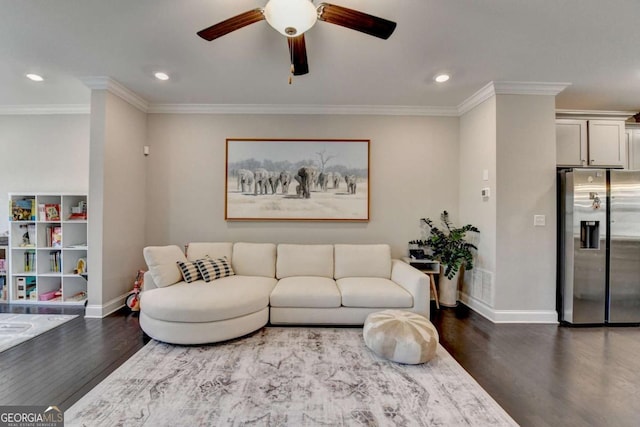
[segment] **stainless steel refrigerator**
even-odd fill
[[[573,324],[640,324],[640,171],[609,170],[603,169],[572,169],[559,171],[558,272],[558,307],[561,322]]]

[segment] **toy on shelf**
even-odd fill
[[[86,258],[79,258],[76,264],[76,268],[73,270],[74,274],[83,275],[87,273],[87,263]]]
[[[84,291],[80,291],[71,296],[67,298],[66,297],[66,301],[71,301],[78,302],[83,301],[87,299],[87,293]]]
[[[15,221],[35,221],[35,198],[26,198],[19,200],[10,200],[10,204],[11,214],[10,220]]]
[[[85,201],[80,201],[77,206],[73,207],[71,207],[71,213],[69,217],[69,220],[86,220],[87,218],[87,205]]]
[[[60,289],[56,290],[55,290],[38,295],[38,300],[41,301],[48,301],[52,300],[57,297],[61,297],[62,293]]]

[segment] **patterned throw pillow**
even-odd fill
[[[177,261],[177,264],[181,272],[183,278],[185,282],[190,283],[202,279],[200,272],[195,262],[187,261]]]
[[[201,275],[205,282],[209,282],[221,278],[235,275],[235,274],[227,257],[213,259],[209,257],[197,260],[196,264]]]

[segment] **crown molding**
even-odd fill
[[[148,113],[159,114],[261,114],[284,115],[368,115],[391,116],[447,116],[456,117],[458,113],[455,107],[402,106],[335,105],[299,105],[269,104],[149,104]]]
[[[32,105],[0,105],[0,115],[57,115],[86,114],[90,114],[90,105],[86,104],[36,104]]]
[[[556,109],[556,118],[564,118],[588,120],[588,119],[617,120],[624,120],[624,122],[638,113],[635,111],[618,111],[596,110],[580,110],[560,109]]]
[[[491,81],[457,106],[458,115],[462,115],[466,113],[491,97],[497,95],[539,95],[556,96],[570,85],[570,83],[562,83],[524,82],[502,81],[495,82]]]
[[[522,95],[541,95],[556,96],[570,85],[572,83],[558,82],[552,82],[548,83],[544,82],[523,82],[503,81],[494,82],[495,94]]]
[[[239,104],[156,104],[150,103],[110,77],[84,77],[80,80],[92,90],[106,90],[116,95],[145,113],[160,114],[260,114],[283,115],[363,115],[386,116],[426,116],[459,117],[493,96],[506,94],[517,95],[542,95],[555,96],[571,84],[569,83],[509,82],[490,82],[455,107],[408,106],[386,105],[379,106],[371,105],[333,105]],[[0,114],[89,114],[89,105],[72,105],[50,105],[0,106]],[[592,118],[625,119],[633,116],[636,112],[622,111],[588,111],[556,110],[557,116],[577,118],[581,115]]]
[[[94,76],[90,77],[79,78],[86,86],[93,90],[105,90],[117,96],[143,112],[148,112],[149,107],[149,103],[144,99],[112,78],[105,76]]]
[[[458,115],[461,116],[482,103],[491,97],[495,95],[494,82],[490,82],[480,89],[457,106]]]

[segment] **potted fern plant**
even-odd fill
[[[455,227],[449,218],[449,213],[445,209],[439,217],[444,228],[438,228],[430,218],[422,218],[421,222],[429,228],[429,235],[426,240],[427,245],[432,249],[433,257],[441,263],[440,286],[440,304],[446,306],[457,306],[457,293],[460,276],[460,271],[464,269],[469,270],[473,269],[473,251],[478,249],[475,245],[467,240],[467,233],[472,232],[479,233],[478,227],[468,224],[462,227]]]

